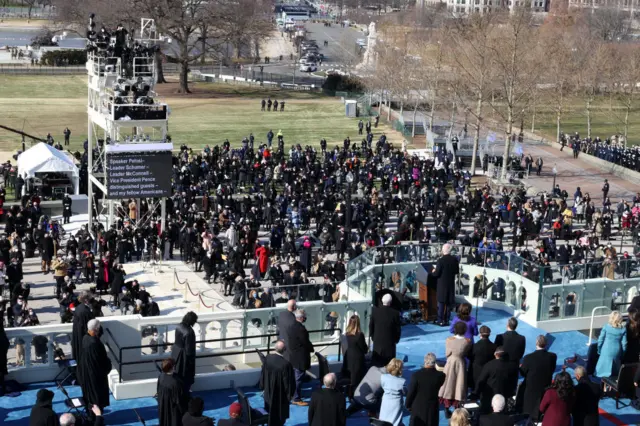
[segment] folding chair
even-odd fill
[[[258,426],[267,425],[269,418],[269,414],[263,409],[253,409],[250,404],[248,399],[242,390],[236,387],[236,391],[238,398],[238,400],[241,405],[242,409],[242,423],[248,426]]]
[[[75,398],[71,398],[66,390],[62,384],[60,383],[58,387],[64,395],[65,399],[64,403],[67,409],[67,412],[75,411],[76,415],[83,419],[87,419],[86,410],[86,403],[82,397]]]
[[[620,401],[621,396],[633,399],[635,398],[635,390],[634,379],[636,372],[640,365],[640,363],[634,363],[632,364],[623,364],[619,370],[617,379],[612,378],[614,377],[603,378],[602,381],[603,386],[607,386],[614,390],[615,394],[614,398],[616,402],[616,409],[619,409]]]

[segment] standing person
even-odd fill
[[[450,254],[453,245],[447,243],[442,246],[442,255],[438,260],[435,266],[430,273],[437,279],[437,296],[438,312],[437,323],[442,326],[448,325],[449,321],[450,309],[455,303],[455,281],[456,277],[459,273],[459,262],[457,258]]]
[[[83,291],[79,298],[79,304],[76,308],[73,314],[73,323],[71,344],[72,348],[72,356],[78,365],[79,364],[82,353],[81,349],[83,340],[88,330],[88,323],[95,317],[91,309],[90,303],[93,296],[89,291]],[[78,376],[78,381],[82,382],[82,378]]]
[[[51,268],[51,262],[55,253],[55,247],[53,239],[50,233],[51,232],[47,232],[40,248],[41,252],[41,270],[45,275],[49,273]]]
[[[541,171],[543,166],[543,161],[541,157],[539,156],[536,161],[536,175],[539,176],[541,175]]]
[[[601,378],[605,378],[617,375],[621,365],[622,356],[626,349],[627,345],[627,335],[622,316],[619,311],[613,311],[609,316],[609,321],[602,329],[598,341],[598,353],[600,356],[596,365],[595,375]]]
[[[136,200],[131,199],[128,205],[129,211],[129,218],[132,224],[136,224],[137,214],[137,205],[135,201]]]
[[[490,413],[491,402],[494,395],[499,394],[508,399],[515,395],[518,376],[517,364],[513,364],[505,359],[505,350],[501,347],[497,347],[494,355],[495,359],[489,362],[483,367],[482,372],[475,385],[473,395],[480,395],[481,405],[481,413],[486,414]]]
[[[574,373],[577,383],[575,387],[576,400],[578,403],[574,405],[572,413],[573,421],[573,426],[599,426],[599,401],[602,396],[602,391],[600,386],[590,380],[584,367],[579,366],[575,368]]]
[[[308,412],[308,426],[346,426],[346,404],[344,396],[341,391],[336,390],[337,379],[335,373],[328,373],[323,378],[324,388],[314,391],[312,395]]]
[[[474,344],[468,356],[469,360],[468,383],[470,388],[474,388],[485,364],[494,359],[494,355],[496,346],[490,339],[491,329],[484,325],[480,327],[480,340]]]
[[[8,367],[7,369],[8,359],[8,351],[10,346],[10,342],[6,334],[4,327],[4,321],[0,319],[0,394],[3,395],[6,393],[5,377],[8,373]]]
[[[373,307],[370,320],[369,328],[370,336],[373,342],[372,365],[380,367],[387,365],[396,355],[396,345],[400,339],[401,335],[400,312],[391,307],[392,299],[391,294],[385,294],[382,298],[382,307]]]
[[[314,352],[313,344],[310,341],[308,332],[303,324],[306,320],[306,314],[304,310],[298,309],[295,313],[295,322],[290,327],[288,331],[289,345],[289,360],[294,369],[295,379],[295,390],[293,396],[292,403],[299,406],[309,406],[307,402],[302,401],[301,392],[301,387],[304,376],[311,365],[311,361],[310,354]]]
[[[353,393],[365,375],[366,373],[366,365],[365,356],[369,349],[365,341],[364,335],[361,330],[360,321],[358,316],[354,314],[349,319],[345,334],[345,342],[346,352],[345,350],[342,371],[342,377],[350,377],[350,397],[353,397]]]
[[[70,129],[67,127],[66,127],[63,132],[64,136],[64,142],[65,146],[69,145],[70,141],[70,137],[71,133]]]
[[[67,224],[70,223],[70,219],[72,215],[72,199],[71,199],[69,194],[67,193],[66,192],[62,201],[63,207],[63,224]]]
[[[403,364],[401,360],[394,358],[386,365],[387,374],[383,374],[381,380],[381,386],[384,391],[381,404],[379,416],[379,420],[385,421],[390,423],[394,426],[402,426],[403,406],[403,396],[405,393],[405,380],[402,376]]]
[[[102,410],[109,405],[109,389],[108,376],[113,368],[104,346],[99,337],[101,325],[99,320],[93,318],[87,325],[88,330],[82,341],[82,356],[78,365],[78,370],[81,381],[82,395],[86,404],[88,413],[93,405],[97,405]]]
[[[296,300],[291,298],[287,303],[287,309],[283,311],[278,314],[278,323],[277,321],[279,339],[283,341],[288,348],[289,343],[288,332],[289,329],[295,322]],[[284,356],[288,359],[288,353]]]
[[[516,331],[518,324],[517,318],[511,317],[507,323],[507,330],[505,333],[497,335],[495,341],[496,346],[502,346],[506,355],[506,360],[513,363],[518,366],[522,357],[524,354],[526,346],[526,338],[518,333]]]
[[[275,342],[274,353],[267,354],[261,373],[259,388],[263,391],[264,405],[264,409],[269,413],[268,426],[283,426],[290,414],[290,402],[294,394],[296,385],[294,369],[289,361],[285,359],[283,355],[286,349],[285,343],[281,340]]]
[[[602,189],[603,197],[603,203],[606,199],[607,201],[609,190],[610,190],[610,186],[607,179],[605,179],[604,182]]]
[[[544,415],[542,422],[542,426],[571,426],[571,414],[575,400],[575,393],[572,379],[567,372],[562,372],[556,375],[552,386],[545,393],[542,399],[540,407],[540,413]]]
[[[424,363],[423,368],[412,375],[408,389],[406,399],[406,407],[411,413],[410,422],[410,426],[438,426],[439,422],[439,399],[438,394],[439,390],[445,381],[445,374],[436,369],[436,356],[432,353],[428,353],[424,358]]]
[[[196,356],[196,341],[193,326],[198,322],[198,317],[194,312],[190,311],[183,318],[181,322],[175,329],[175,339],[172,348],[171,358],[174,362],[175,375],[180,378],[184,386],[186,396],[195,380]]]
[[[629,311],[629,318],[626,326],[627,340],[627,347],[624,353],[622,364],[639,362],[640,358],[640,311],[634,310]]]
[[[454,326],[459,322],[464,322],[467,327],[465,337],[470,340],[473,345],[474,341],[474,336],[478,336],[478,331],[477,322],[475,317],[471,316],[472,308],[470,304],[465,302],[460,305],[456,316],[452,322],[450,328],[450,333],[454,333]]]
[[[556,366],[557,358],[557,354],[547,351],[547,338],[543,335],[538,335],[536,342],[536,351],[529,354],[524,357],[520,366],[520,373],[524,379],[524,398],[522,412],[529,414],[531,419],[536,422],[539,418],[539,410],[540,402],[547,388],[551,383]]]
[[[445,381],[438,394],[443,400],[444,405],[446,409],[444,417],[449,418],[451,414],[450,407],[458,408],[466,399],[468,389],[467,385],[466,356],[469,352],[472,346],[471,339],[465,338],[466,328],[465,322],[457,322],[454,327],[454,336],[447,338],[445,343],[447,360],[444,370],[446,376]]]
[[[174,374],[174,368],[175,364],[172,358],[163,360],[161,369],[163,373],[158,377],[157,388],[158,414],[159,426],[183,426],[182,420],[186,410],[188,394],[185,394],[185,388],[180,378]]]

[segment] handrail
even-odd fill
[[[596,311],[602,309],[611,309],[607,306],[599,306],[593,308],[591,316],[590,325],[589,339],[587,345],[588,346],[590,346],[592,342],[593,324]]]
[[[271,338],[279,335],[276,333],[253,336],[244,336],[202,340],[194,343],[220,342],[220,341],[246,339],[248,338],[252,339],[269,337],[266,347],[246,349],[239,351],[231,351],[214,352],[202,354],[196,354],[195,359],[212,358],[222,356],[239,355],[256,352],[255,350],[265,349],[269,354],[271,347]],[[330,346],[338,346],[338,361],[341,357],[342,338],[341,340],[342,331],[338,328],[334,328],[328,329],[323,329],[307,331],[310,333],[331,332],[332,336],[337,329],[341,334],[328,343],[323,343],[323,350]],[[128,365],[138,365],[152,363],[157,363],[159,359],[147,359],[136,361],[122,362],[120,357],[118,361],[118,366],[119,382],[123,383],[122,374],[122,367]],[[171,343],[164,343],[161,345],[143,345],[120,348],[120,354],[124,350],[148,348],[162,346],[171,346]]]

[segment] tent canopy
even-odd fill
[[[18,165],[18,173],[23,179],[34,178],[36,173],[64,173],[69,175],[73,183],[75,195],[79,193],[79,171],[73,160],[64,153],[53,147],[45,143],[41,142],[20,154],[17,161]]]

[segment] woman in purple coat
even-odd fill
[[[450,326],[450,332],[453,333],[454,331],[454,327],[457,322],[464,322],[467,327],[464,337],[471,340],[472,345],[474,342],[474,336],[478,336],[478,330],[477,323],[475,317],[471,316],[472,306],[468,303],[464,303],[459,306],[458,310],[457,315],[452,322]]]

